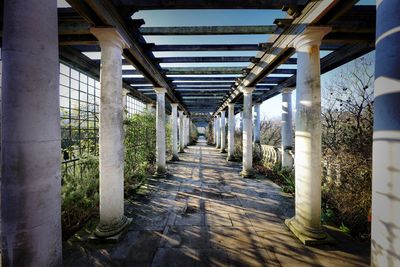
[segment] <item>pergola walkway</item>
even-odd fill
[[[168,165],[171,175],[168,179],[150,180],[150,191],[146,196],[126,204],[126,214],[134,220],[124,239],[116,244],[100,245],[87,242],[78,242],[73,248],[64,246],[64,266],[231,266],[369,266],[369,245],[363,246],[343,234],[330,230],[336,241],[336,245],[316,248],[306,247],[295,238],[283,223],[284,219],[294,216],[294,199],[283,194],[278,186],[268,180],[244,179],[238,176],[242,166],[238,163],[229,163],[225,161],[226,154],[220,154],[217,149],[206,145],[205,140],[201,139],[197,145],[188,148],[184,154],[180,154],[181,161]]]

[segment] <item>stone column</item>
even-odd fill
[[[282,143],[281,147],[282,151],[281,167],[292,171],[293,165],[293,161],[291,153],[292,151],[293,138],[292,115],[292,92],[293,88],[287,88],[282,91],[282,110],[281,133],[281,137]]]
[[[221,145],[220,152],[222,153],[226,153],[226,133],[225,116],[225,111],[221,111],[221,128],[220,126],[221,132]]]
[[[188,117],[187,115],[184,115],[184,132],[183,130],[184,134],[183,136],[184,140],[184,147],[186,148],[188,144],[188,129],[187,125]]]
[[[126,119],[128,115],[127,106],[127,99],[129,91],[130,90],[128,90],[124,88],[123,89],[123,93],[122,91],[123,97],[123,116],[124,120]]]
[[[372,266],[400,266],[400,252],[399,248],[400,242],[400,104],[400,30],[400,6],[398,1],[392,0],[377,1],[377,16],[375,65],[374,120],[372,174],[372,234],[371,238],[372,248]]]
[[[240,132],[243,132],[243,111],[242,111],[238,114],[240,114],[240,125],[239,123],[240,127]]]
[[[191,117],[187,116],[187,120],[186,122],[187,128],[187,132],[186,136],[187,140],[186,142],[188,146],[190,143],[190,118]]]
[[[101,96],[100,101],[99,152],[100,186],[100,221],[95,232],[98,237],[107,237],[115,235],[122,231],[129,224],[129,220],[124,215],[124,152],[123,107],[122,72],[122,60],[121,58],[122,50],[126,45],[125,41],[114,28],[91,28],[91,31],[99,41],[101,49],[101,68],[100,81],[101,85],[100,92]]]
[[[255,87],[244,87],[242,90],[244,96],[243,111],[243,148],[243,169],[241,173],[242,177],[253,177],[253,168],[252,164],[253,160],[252,135],[253,130],[252,123],[252,93],[255,89]]]
[[[262,104],[258,103],[255,103],[254,108],[254,114],[255,112],[254,121],[254,143],[256,144],[260,144],[260,125],[261,121],[260,106]]]
[[[214,118],[213,121],[213,135],[214,139],[213,140],[215,145],[216,143],[216,118]]]
[[[183,111],[179,111],[179,153],[183,153],[185,152],[184,149],[185,146],[184,141],[184,116]]]
[[[320,75],[320,54],[319,49],[322,39],[331,29],[327,27],[308,27],[302,34],[295,39],[294,46],[296,48],[298,57],[298,65],[296,99],[296,120],[295,143],[296,152],[295,155],[295,174],[296,186],[295,205],[296,213],[294,218],[286,220],[286,223],[292,232],[305,244],[315,244],[327,242],[328,237],[321,226],[321,222],[320,218],[321,214],[321,98]]]
[[[176,103],[171,103],[172,110],[171,119],[171,124],[172,130],[171,128],[172,138],[171,136],[172,142],[172,161],[177,161],[179,160],[178,153],[178,138],[177,133],[178,135],[177,122],[177,112],[178,104]]]
[[[156,109],[156,171],[155,176],[160,177],[165,177],[166,173],[166,147],[165,124],[165,97],[166,89],[161,87],[156,87],[158,88],[154,88],[157,96]]]
[[[216,148],[220,148],[220,121],[218,116],[216,116]]]
[[[1,183],[1,240],[2,246],[0,266],[62,266],[61,217],[60,128],[59,105],[59,69],[58,46],[57,1],[33,0],[4,1],[4,15],[2,53],[3,66],[2,89],[2,141],[1,150],[2,154]]]
[[[228,106],[228,151],[227,160],[229,161],[233,161],[234,159],[234,143],[235,123],[234,104],[235,103],[229,103]]]

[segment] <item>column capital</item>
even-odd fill
[[[235,103],[231,102],[227,104],[229,108],[234,107]]]
[[[179,110],[178,111],[179,115],[182,116],[183,116],[183,112],[185,111]]]
[[[222,110],[220,113],[221,116],[225,115],[225,110]]]
[[[164,94],[168,91],[164,88],[162,87],[154,87],[154,92],[155,90],[156,94]]]
[[[254,106],[259,106],[263,103],[260,102],[256,102],[255,101]]]
[[[253,92],[256,88],[254,87],[245,87],[241,88],[242,93],[245,94],[249,94]]]
[[[178,107],[178,103],[170,103],[171,107],[176,108]]]
[[[308,46],[316,45],[320,46],[322,40],[324,36],[332,30],[332,28],[330,27],[325,27],[309,26],[298,36],[294,39],[293,43],[293,47],[298,51],[302,51],[306,50]]]
[[[282,94],[291,94],[292,92],[295,88],[296,87],[286,87],[288,88],[284,88],[282,91]]]
[[[111,27],[92,27],[91,29],[90,27],[90,31],[99,41],[101,46],[106,44],[110,45],[110,44],[118,47],[121,49],[129,47],[128,43],[125,40],[115,28]]]

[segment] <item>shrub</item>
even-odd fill
[[[98,214],[99,198],[99,166],[98,157],[90,154],[83,154],[76,166],[75,171],[63,167],[62,172],[62,220],[63,238],[67,239],[94,215]]]

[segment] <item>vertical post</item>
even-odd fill
[[[240,125],[239,123],[240,127],[240,132],[243,132],[243,111],[242,111],[238,114],[240,114],[240,119],[239,117],[240,121]]]
[[[218,115],[216,117],[216,148],[220,148],[220,121]]]
[[[228,103],[228,151],[227,160],[229,161],[233,161],[234,159],[234,143],[235,123],[234,104],[235,103]]]
[[[252,167],[253,159],[252,136],[253,129],[252,124],[252,93],[255,89],[255,87],[244,87],[242,90],[244,96],[243,111],[243,169],[241,175],[244,177],[253,177],[253,165]]]
[[[298,65],[296,99],[296,120],[295,145],[296,149],[295,160],[295,179],[296,183],[295,208],[296,213],[294,218],[286,220],[286,223],[292,232],[305,244],[314,244],[323,243],[329,241],[327,235],[321,226],[321,121],[321,98],[320,75],[320,52],[319,48],[323,37],[330,31],[330,27],[308,27],[302,34],[295,39],[294,46],[296,48],[298,57]]]
[[[165,97],[166,89],[161,87],[156,87],[158,88],[154,88],[157,96],[156,113],[156,167],[156,171],[155,176],[160,177],[166,177],[166,150],[165,127]]]
[[[190,143],[190,118],[191,117],[187,116],[187,122],[186,120],[187,128],[187,134],[186,136],[187,140],[186,142],[188,146]]]
[[[214,138],[213,139],[215,145],[216,143],[216,119],[214,116],[213,121],[213,136]]]
[[[372,177],[372,235],[371,239],[372,247],[372,266],[400,266],[400,201],[399,197],[400,187],[400,75],[400,34],[399,30],[400,26],[400,6],[398,1],[392,0],[377,1],[377,16],[375,66],[375,84],[373,150]]]
[[[101,72],[100,79],[101,85],[99,143],[99,151],[100,157],[99,161],[100,173],[100,222],[96,229],[96,235],[100,237],[108,237],[119,233],[129,224],[129,220],[124,216],[124,153],[123,140],[124,136],[123,123],[123,104],[122,81],[122,60],[121,58],[122,50],[126,45],[124,40],[114,28],[91,28],[91,31],[99,41],[101,49]]]
[[[183,111],[179,111],[179,153],[183,153],[185,152],[184,149],[185,144],[184,143],[184,116]]]
[[[60,131],[59,102],[59,73],[57,11],[57,1],[33,0],[14,0],[4,2],[4,18],[2,56],[3,60],[2,94],[2,130],[1,207],[1,242],[2,246],[0,266],[62,266],[61,215]]]
[[[222,153],[226,153],[226,133],[225,116],[225,111],[221,111],[221,145],[220,152]]]
[[[126,119],[128,114],[127,107],[127,99],[129,91],[128,90],[123,88],[123,93],[122,91],[123,95],[123,117],[124,121]]]
[[[281,148],[282,152],[281,167],[284,169],[292,170],[293,166],[293,162],[291,153],[292,149],[293,138],[292,115],[292,88],[287,88],[282,91],[282,114],[281,129],[282,143]]]
[[[187,128],[188,115],[185,115],[184,118],[184,137],[183,135],[184,140],[184,144],[185,148],[187,147],[188,143],[188,126]]]
[[[254,143],[256,144],[260,144],[260,126],[261,120],[260,107],[260,103],[255,103],[254,108],[255,115],[254,120]]]
[[[178,104],[176,103],[171,103],[172,111],[171,117],[171,121],[172,131],[171,130],[172,138],[171,136],[172,142],[172,161],[177,161],[179,160],[178,153],[178,138],[177,133],[178,135],[177,122],[177,112]]]

